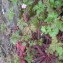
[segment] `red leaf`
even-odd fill
[[[13,29],[14,30],[18,30],[20,28],[18,26],[14,26]]]
[[[21,44],[20,48],[22,52],[24,52],[26,47],[22,45]]]
[[[18,56],[23,57],[24,57],[24,54],[26,47],[24,46],[19,42],[16,43],[17,52]]]
[[[26,63],[25,60],[21,60],[20,63]]]

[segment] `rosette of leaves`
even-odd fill
[[[61,31],[63,31],[63,22],[59,20],[57,20],[52,24],[51,29],[53,29],[53,31],[55,31],[53,33],[55,32],[55,36],[56,35],[59,33],[59,29]],[[51,33],[49,33],[49,34],[53,36],[54,35]]]
[[[54,23],[51,25],[47,26],[43,26],[41,27],[41,31],[46,34],[48,34],[53,38],[55,36],[59,33],[59,29],[61,31],[63,31],[63,27],[62,29],[63,25],[63,22],[57,19],[56,19]]]
[[[55,12],[52,12],[48,13],[48,15],[46,19],[45,18],[45,22],[50,23],[55,21],[56,18],[57,20],[58,14]]]
[[[62,43],[60,41],[59,43],[56,37],[53,38],[55,39],[53,39],[51,44],[50,45],[49,49],[48,50],[49,53],[53,54],[55,51],[57,56],[59,55],[59,57],[62,56],[63,52]]]
[[[42,26],[41,31],[46,34],[48,34],[52,37],[56,36],[58,33],[58,29],[54,29],[49,26]]]
[[[30,31],[36,32],[36,29],[34,25],[32,24],[30,24],[30,25],[23,28],[22,30],[23,36],[21,36],[21,40],[29,41],[32,37],[32,32]]]
[[[33,10],[37,12],[35,13],[38,15],[42,12],[44,11],[44,5],[41,0],[40,0],[37,5],[34,6]]]
[[[63,22],[60,20],[56,20],[51,27],[53,28],[57,28],[58,30],[63,31]]]

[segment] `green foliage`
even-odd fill
[[[56,7],[60,7],[61,6],[61,2],[59,1],[55,1],[55,5]]]
[[[63,15],[61,19],[63,22]]]
[[[42,46],[43,42],[43,38],[41,38],[38,42],[37,41],[38,45]]]
[[[62,43],[58,43],[58,42],[57,38],[53,37],[55,38],[51,41],[53,42],[51,43],[48,51],[50,51],[48,52],[54,54],[52,53],[56,51],[56,55],[59,56],[57,55],[62,56],[63,52]]]
[[[29,44],[29,46],[33,46],[37,44],[37,41],[34,41],[32,40],[28,42]]]
[[[62,4],[62,1],[56,0],[57,1],[53,0],[50,0],[50,3],[49,4],[51,5],[47,6],[47,10],[48,14],[47,18],[44,20],[48,25],[45,25],[41,27],[41,29],[42,33],[47,34],[51,35],[49,36],[52,37],[52,44],[51,42],[49,49],[48,47],[48,52],[52,54],[55,52],[57,56],[61,57],[63,54],[63,52],[62,43],[59,41],[58,40],[56,37],[59,32],[60,31],[58,30],[63,31],[63,27],[62,29],[63,25],[62,16],[61,19],[58,19],[58,15],[59,16],[57,12],[54,10],[53,9],[53,8],[57,8],[62,6],[61,2]],[[61,51],[61,52],[60,53],[60,51]]]
[[[28,42],[29,44],[29,46],[33,46],[38,44],[38,45],[42,46],[43,42],[43,41],[42,37],[41,39],[37,41],[38,40],[32,40]]]
[[[29,28],[30,30],[31,31],[36,32],[37,26],[36,26],[32,23],[31,23]]]
[[[16,44],[17,40],[18,42],[20,37],[19,35],[19,31],[17,31],[13,33],[10,39],[10,41],[14,44]]]
[[[57,20],[58,14],[55,12],[50,12],[48,15],[48,16],[45,21],[45,22],[49,23],[50,21],[50,23],[54,21],[56,18]]]
[[[14,16],[13,7],[11,7],[7,15],[9,20],[12,20]]]
[[[38,28],[38,22],[39,22],[37,18],[38,17],[34,17],[31,21],[32,24],[37,28]]]
[[[50,4],[53,5],[55,5],[55,1],[54,0],[50,0]]]
[[[23,41],[28,41],[30,39],[30,35],[23,35],[20,40]]]
[[[33,58],[32,57],[32,55],[30,55],[30,52],[27,57],[25,59],[28,63],[32,63],[31,62]]]
[[[56,20],[51,26],[43,26],[41,27],[41,31],[46,34],[48,34],[52,37],[56,36],[58,34],[59,30],[62,31],[63,31],[63,27],[62,29],[63,25],[63,22],[61,21]]]
[[[18,1],[19,0],[11,0],[12,2],[16,4]]]
[[[41,1],[43,0],[39,0],[39,2],[34,5],[32,5],[33,1],[34,0],[22,0],[22,3],[20,4],[26,4],[27,6],[27,8],[23,10],[23,13],[27,11],[30,15],[33,14],[33,15],[29,17],[29,21],[27,22],[24,21],[22,16],[20,14],[21,20],[18,20],[17,25],[19,27],[20,32],[22,32],[22,34],[20,37],[19,32],[19,31],[14,31],[16,32],[12,33],[11,40],[12,43],[14,44],[19,41],[22,41],[24,43],[21,45],[25,45],[29,44],[29,47],[36,45],[36,44],[42,46],[43,42],[42,43],[42,39],[39,38],[38,40],[34,40],[30,39],[34,37],[32,37],[32,32],[37,32],[38,29],[41,34],[42,31],[43,34],[47,34],[51,37],[51,41],[52,41],[50,45],[47,50],[48,50],[47,53],[53,54],[55,51],[56,55],[57,56],[61,57],[63,55],[63,51],[62,44],[59,40],[58,38],[57,40],[57,35],[59,31],[59,30],[63,32],[63,17],[58,15],[60,14],[57,12],[61,11],[62,13],[62,9],[61,6],[63,6],[62,0],[47,0],[47,3],[46,1],[44,2]],[[28,63],[31,63],[33,59],[33,57],[31,53],[30,54],[30,49],[28,48],[27,47],[26,52],[27,53],[25,59]],[[14,14],[13,9],[14,8],[11,8],[8,16],[10,18],[8,19],[13,19]],[[18,1],[16,0],[15,0],[16,3]],[[32,53],[36,53],[34,52],[36,51],[32,52]],[[41,24],[46,23],[43,25]],[[13,1],[14,3],[14,0],[12,0]],[[44,3],[46,2],[47,4]],[[41,27],[41,32],[40,30]],[[28,17],[27,15],[26,17]],[[5,25],[4,26],[5,28]]]
[[[13,63],[19,63],[19,58],[16,54],[14,57]]]
[[[62,4],[63,1],[61,0],[50,0],[50,4],[51,6],[57,8],[55,7],[59,7],[63,6],[63,2]]]
[[[30,52],[30,49],[28,47],[26,50],[27,53],[27,57],[26,55],[25,60],[29,63],[31,63],[33,59],[33,57]]]
[[[23,3],[29,5],[31,5],[33,2],[33,0],[23,0]]]
[[[56,20],[51,27],[54,28],[59,29],[57,30],[63,31],[63,22],[59,20]]]
[[[56,50],[58,55],[61,56],[63,52],[63,48],[58,46],[57,45]],[[61,51],[61,52],[60,53],[60,51]]]
[[[6,23],[2,23],[1,26],[1,31],[4,32],[7,26]]]
[[[48,32],[47,31],[48,30],[48,27],[47,26],[42,26],[41,30],[43,33],[47,34]],[[50,28],[50,27],[49,27]],[[51,29],[50,30],[51,30]]]
[[[50,3],[53,4],[54,4],[54,0],[50,0]]]
[[[21,30],[22,30],[24,26],[28,26],[29,25],[22,20],[18,20],[18,23],[17,24]]]
[[[49,26],[42,26],[41,31],[46,34],[48,34],[52,37],[53,37],[57,35],[59,30],[58,29],[52,28]]]
[[[37,5],[34,6],[33,10],[37,12],[35,13],[38,15],[42,12],[44,11],[44,5],[41,0],[40,0]]]
[[[37,15],[38,20],[42,21],[43,22],[46,18],[47,14],[46,16],[44,12],[43,13],[38,16]]]

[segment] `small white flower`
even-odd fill
[[[43,33],[41,33],[41,36],[43,36]]]
[[[4,15],[4,9],[2,7],[2,12]]]
[[[28,6],[26,4],[22,4],[21,8],[22,6],[22,9],[24,9]]]

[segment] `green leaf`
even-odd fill
[[[59,31],[56,27],[55,29],[52,29],[49,33],[50,36],[53,37],[57,35]]]
[[[42,32],[46,34],[48,34],[52,37],[56,36],[57,35],[59,31],[57,27],[53,26],[55,27],[51,26],[42,26],[41,29]]]
[[[11,20],[13,19],[15,13],[13,11],[13,7],[11,7],[7,15],[8,19]]]
[[[61,7],[62,5],[62,1],[55,1],[55,6],[57,7]]]
[[[36,11],[37,15],[38,15],[42,12],[44,11],[44,5],[41,0],[40,0],[37,5],[34,6],[33,10]]]
[[[47,18],[46,18],[45,22],[50,23],[54,21],[56,18],[57,20],[58,14],[56,12],[52,12],[50,13],[49,13]]]
[[[63,52],[63,49],[61,45],[60,44],[62,43],[58,43],[57,37],[56,39],[54,36],[54,40],[53,38],[51,45],[50,43],[49,52],[52,53],[56,51],[56,55],[58,56],[59,54],[59,57],[62,56]],[[51,49],[52,52],[50,52]]]
[[[17,31],[18,32],[14,32],[11,37],[10,40],[13,44],[17,44],[16,43],[19,39],[20,35],[19,37],[19,32]]]
[[[63,22],[59,20],[56,20],[51,27],[57,29],[61,31],[63,31]]]
[[[42,26],[41,29],[42,32],[46,34],[49,33],[47,31],[47,27],[46,26]]]
[[[54,4],[54,0],[50,0],[50,4]]]
[[[56,50],[60,57],[63,53],[63,51],[62,47],[56,47]]]
[[[5,23],[2,23],[1,26],[1,31],[4,32],[7,26]]]

